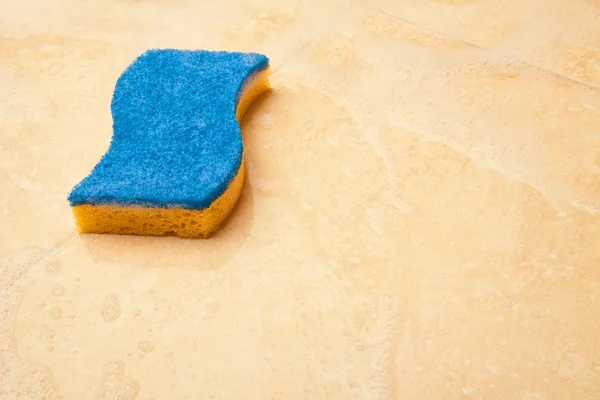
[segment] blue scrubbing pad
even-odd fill
[[[149,50],[135,60],[117,80],[111,106],[113,121],[113,137],[109,149],[89,175],[73,189],[68,198],[71,205],[165,208],[205,210],[225,192],[239,172],[243,155],[243,146],[236,111],[243,89],[250,78],[267,69],[269,61],[265,55],[249,53],[173,50]]]
[[[257,54],[200,51],[151,50],[137,58],[122,75],[116,85],[111,107],[114,122],[112,143],[109,150],[86,179],[74,188],[69,197],[72,206],[83,204],[105,204],[138,205],[164,207],[175,206],[193,209],[204,209],[224,192],[239,168],[243,150],[241,136],[235,113],[239,93],[245,78],[268,66],[268,57]]]

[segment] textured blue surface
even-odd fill
[[[241,133],[235,115],[237,100],[245,79],[268,66],[268,58],[261,54],[173,50],[149,50],[134,61],[118,79],[114,92],[111,107],[113,119],[113,137],[108,151],[85,179],[74,188],[68,198],[71,205],[94,204],[136,205],[154,207],[181,207],[189,209],[205,209],[225,191],[239,169],[243,151]]]

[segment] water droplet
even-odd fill
[[[108,323],[113,321],[117,319],[121,315],[122,311],[120,303],[118,298],[116,294],[112,293],[106,296],[103,301],[102,306],[101,314],[104,322]]]
[[[51,319],[52,318],[56,320],[60,319],[62,315],[62,309],[59,307],[53,307],[50,312]]]
[[[50,345],[46,346],[46,351],[49,352],[53,352],[54,350],[54,346]]]
[[[55,273],[59,272],[60,268],[59,262],[56,260],[53,261],[48,263],[45,267],[46,272],[51,273]]]
[[[51,295],[56,297],[64,295],[66,291],[65,287],[61,285],[57,284],[53,286],[51,290]]]
[[[139,342],[138,346],[140,350],[146,353],[150,353],[151,352],[155,349],[155,345],[153,342],[149,341],[142,341],[140,342]]]
[[[41,331],[41,336],[46,339],[50,339],[54,338],[55,334],[55,330],[47,326],[45,327],[43,327]]]

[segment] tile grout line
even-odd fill
[[[409,25],[415,28],[431,34],[441,39],[445,39],[455,41],[463,44],[474,49],[479,49],[484,50],[489,48],[455,36],[436,31],[404,18],[400,16],[376,9],[370,7],[358,6],[358,8],[379,14],[392,19]],[[504,51],[500,51],[500,53],[513,59],[521,62],[528,66],[550,74],[558,78],[569,81],[573,83],[595,91],[600,89],[600,85],[597,85],[590,82],[586,82],[571,76],[529,61]]]
[[[415,22],[406,19],[400,16],[393,14],[387,12],[382,10],[370,7],[360,6],[360,5],[355,8],[361,9],[382,15],[383,16],[390,18],[396,21],[404,23],[423,31],[434,35],[441,39],[445,39],[461,43],[469,47],[481,49],[486,48],[461,38],[452,35],[439,32],[433,30]]]

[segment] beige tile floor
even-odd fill
[[[596,0],[252,0],[248,1],[0,0],[0,399],[427,399],[600,399],[600,2]],[[242,124],[249,173],[241,203],[224,229],[210,241],[76,234],[66,195],[106,151],[111,135],[110,99],[116,78],[139,53],[153,47],[221,49],[262,52],[272,58],[274,90],[258,102]]]

